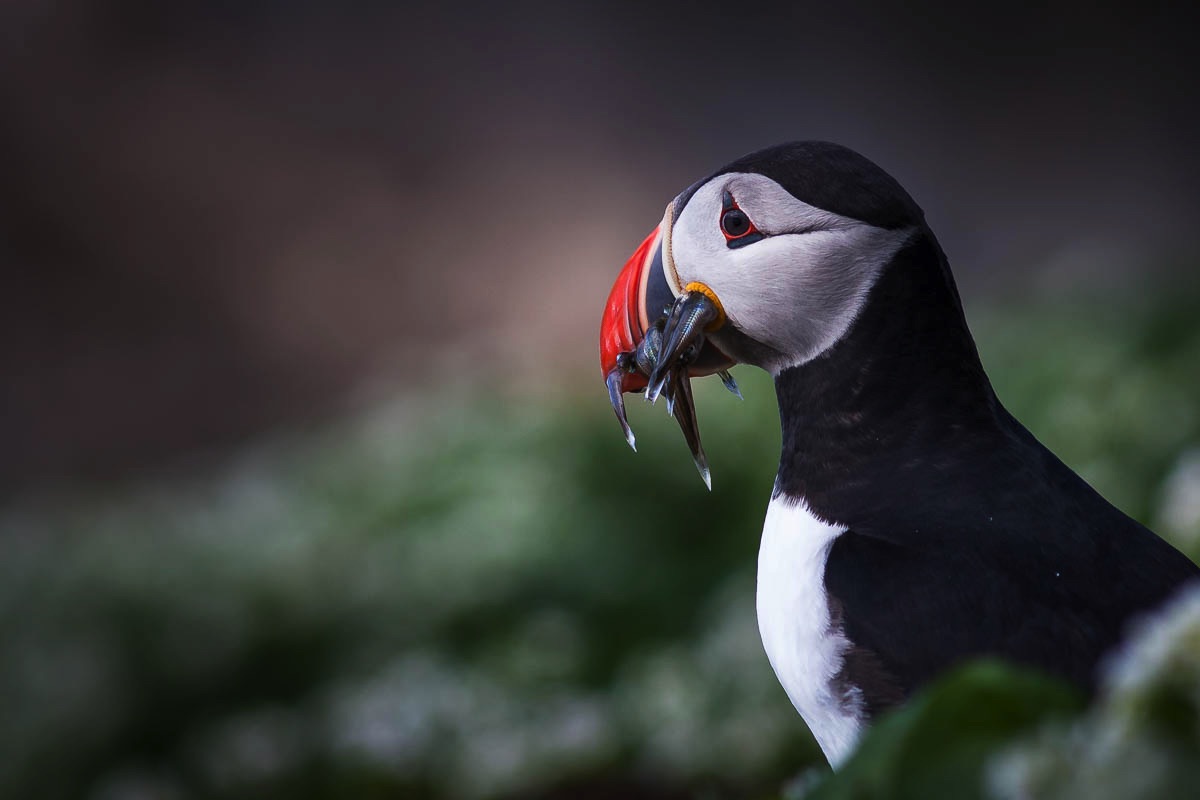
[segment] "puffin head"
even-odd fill
[[[608,299],[601,326],[600,358],[611,401],[631,447],[635,443],[626,421],[621,393],[645,390],[648,401],[665,396],[670,414],[679,421],[705,483],[711,483],[696,424],[688,378],[717,373],[737,392],[726,370],[735,363],[751,364],[774,374],[820,357],[847,334],[880,276],[906,244],[925,227],[922,211],[898,182],[868,159],[843,146],[824,142],[798,142],[780,145],[744,156],[690,187],[669,202],[662,221],[639,246],[619,274]]]

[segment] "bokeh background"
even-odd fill
[[[1054,3],[1035,14],[1011,6],[766,4],[361,4],[9,0],[0,7],[0,789],[2,797],[767,797],[789,790],[821,757],[772,676],[754,629],[753,563],[779,442],[770,382],[743,367],[744,404],[710,386],[699,388],[699,413],[714,470],[714,492],[704,492],[673,423],[658,409],[632,408],[641,452],[629,453],[607,407],[594,355],[599,312],[617,270],[680,189],[744,152],[788,139],[825,138],[853,146],[891,171],[921,203],[950,257],[989,373],[1010,410],[1116,504],[1196,556],[1200,550],[1200,120],[1192,14],[1166,4],[1140,9]]]

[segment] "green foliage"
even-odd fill
[[[1194,587],[1157,616],[1144,622],[1127,647],[1111,663],[1099,701],[1085,714],[1068,724],[1052,725],[993,756],[988,775],[992,795],[1001,800],[1118,800],[1129,798],[1177,798],[1193,796],[1200,785],[1200,587]]]
[[[916,800],[926,798],[992,798],[996,800],[1116,800],[1190,797],[1200,783],[1200,586],[1194,586],[1141,624],[1106,667],[1096,703],[1085,710],[1081,694],[1051,679],[997,663],[978,662],[951,673],[870,730],[850,760],[837,773],[797,783],[793,795],[808,800]]]
[[[883,720],[867,734],[851,761],[809,795],[812,800],[874,800],[880,798],[923,800],[930,798],[984,798],[984,768],[990,755],[1003,745],[1011,743],[1045,723],[1081,710],[1084,698],[1074,690],[1045,677],[995,663],[980,662],[945,676],[932,691],[921,694],[906,707]]]
[[[776,434],[747,417],[713,429],[713,455],[722,461],[713,496],[705,490],[669,421],[642,413],[643,454],[629,452],[601,400],[581,411],[569,402],[532,405],[478,391],[471,400],[439,395],[422,405],[394,407],[300,441],[268,443],[211,480],[159,482],[97,497],[71,492],[14,509],[4,518],[0,677],[4,716],[0,724],[0,796],[70,797],[149,786],[148,791],[226,797],[329,797],[348,791],[472,797],[517,793],[589,776],[614,774],[654,785],[771,786],[818,753],[770,673],[754,629],[752,570],[760,517],[770,489]],[[714,414],[745,411],[736,400],[708,391],[704,401]],[[774,417],[768,382],[757,381],[757,412]]]
[[[13,504],[0,518],[0,797],[459,797],[653,795],[768,796],[790,777],[824,762],[771,672],[758,640],[753,604],[756,544],[778,457],[778,421],[769,379],[742,368],[743,404],[709,380],[698,384],[699,416],[714,473],[714,492],[705,491],[678,432],[661,409],[630,404],[640,452],[627,450],[595,377],[538,400],[477,386],[442,389],[316,432],[260,443],[206,477],[165,476],[133,486],[64,488]],[[1164,306],[1112,319],[1102,310],[992,313],[976,325],[984,362],[1012,411],[1105,494],[1197,554],[1200,517],[1190,511],[1200,485],[1190,466],[1200,449],[1200,324]],[[1033,678],[981,667],[885,724],[844,778],[856,786],[918,788],[977,769],[983,754],[1032,725],[1028,698],[1055,695]],[[818,790],[836,798],[842,784],[841,777]],[[1146,708],[1175,708],[1151,693]]]

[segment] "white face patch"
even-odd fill
[[[695,281],[709,285],[720,299],[730,322],[747,336],[782,355],[773,363],[757,365],[773,373],[815,358],[844,335],[860,311],[881,270],[910,238],[915,228],[888,230],[814,207],[798,200],[772,179],[752,173],[725,173],[712,179],[695,192],[670,230],[672,258],[682,284]],[[742,247],[729,248],[720,227],[722,196],[727,190],[765,238]]]
[[[811,513],[802,502],[776,496],[768,507],[759,553],[757,587],[757,613],[761,638],[770,662],[788,696],[805,721],[832,766],[836,768],[853,750],[863,727],[862,701],[857,689],[841,692],[834,684],[850,644],[842,632],[833,628],[824,580],[826,560],[833,542],[846,529],[826,523]]]

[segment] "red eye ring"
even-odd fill
[[[755,241],[763,237],[748,216],[739,207],[729,191],[724,191],[722,199],[722,211],[719,220],[719,226],[729,246],[735,246],[750,238]]]

